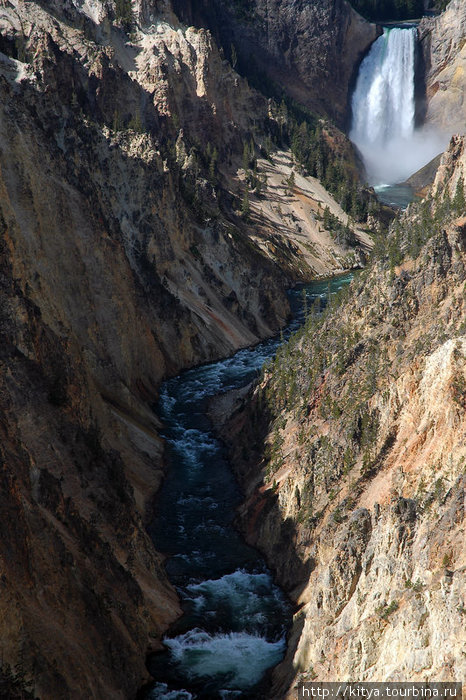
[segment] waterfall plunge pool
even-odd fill
[[[398,183],[400,184],[388,185],[383,185],[375,186],[374,189],[380,201],[395,209],[405,209],[416,197],[415,193],[412,187],[405,183]]]
[[[233,526],[235,512],[241,501],[241,493],[230,468],[222,444],[217,440],[206,413],[209,399],[214,395],[245,386],[257,377],[262,366],[304,321],[305,309],[319,297],[324,308],[328,296],[350,282],[352,273],[299,286],[289,292],[293,319],[280,336],[266,340],[254,347],[241,350],[229,358],[186,371],[162,384],[159,403],[159,414],[164,424],[163,434],[167,442],[168,473],[157,499],[156,516],[148,529],[157,550],[169,555],[165,569],[181,598],[184,614],[173,626],[164,641],[166,651],[153,655],[147,666],[156,681],[146,695],[147,700],[209,700],[228,698],[250,699],[264,697],[261,685],[266,671],[280,662],[285,654],[287,631],[291,623],[291,607],[273,580],[260,554],[244,542]]]

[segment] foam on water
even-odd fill
[[[164,643],[167,650],[151,658],[150,669],[158,683],[150,697],[162,700],[191,698],[202,699],[248,697],[267,670],[282,659],[285,649],[285,636],[291,617],[289,608],[283,595],[273,582],[256,550],[248,546],[233,527],[234,512],[241,500],[241,494],[225,457],[222,445],[214,436],[206,414],[209,396],[245,385],[256,377],[264,362],[273,356],[280,343],[299,327],[304,318],[303,293],[309,303],[318,297],[323,299],[352,279],[350,275],[342,279],[312,284],[312,293],[298,288],[291,293],[291,303],[296,315],[284,333],[255,347],[241,350],[231,358],[189,370],[164,383],[160,394],[159,411],[165,426],[164,436],[168,445],[167,453],[170,466],[157,503],[157,517],[149,528],[157,550],[169,555],[166,565],[168,576],[179,592],[185,613]]]
[[[249,634],[244,632],[223,634],[210,634],[201,629],[195,628],[173,639],[168,639],[163,643],[170,648],[173,660],[182,667],[184,672],[188,677],[197,679],[210,678],[218,678],[225,689],[247,689],[258,683],[267,669],[277,664],[282,658],[285,648],[285,641],[270,642],[262,637]]]
[[[268,618],[278,609],[283,608],[284,602],[281,592],[274,586],[269,573],[250,573],[244,570],[237,570],[218,579],[212,579],[187,585],[186,594],[191,600],[198,615],[207,615],[213,612],[217,613],[221,611],[222,619],[227,623],[229,628],[236,631],[244,630],[250,633],[257,633],[268,634]]]
[[[156,683],[154,687],[150,692],[147,699],[154,700],[191,700],[196,697],[188,691],[184,690],[170,690],[166,683]]]

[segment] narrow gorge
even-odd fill
[[[168,475],[158,497],[155,520],[149,529],[157,549],[170,555],[166,567],[170,579],[182,596],[185,614],[165,640],[168,652],[154,656],[148,666],[158,682],[148,698],[170,698],[175,691],[185,697],[254,697],[266,693],[267,683],[262,683],[265,671],[283,659],[285,648],[286,634],[291,622],[290,606],[273,582],[264,562],[252,548],[247,547],[233,527],[233,517],[242,499],[221,445],[214,437],[213,428],[207,417],[209,399],[243,389],[253,381],[265,363],[273,357],[278,349],[305,321],[305,310],[319,298],[323,308],[328,294],[333,294],[350,281],[350,275],[333,278],[331,282],[313,283],[292,291],[290,297],[294,319],[281,334],[249,349],[241,350],[231,358],[188,371],[165,383],[162,389],[159,414],[164,421],[166,437],[170,445]]]
[[[0,697],[14,700],[295,698],[299,681],[463,680],[466,672],[465,623],[465,266],[466,238],[464,62],[466,1],[438,2],[407,24],[399,16],[419,10],[416,4],[398,2],[396,23],[380,22],[372,3],[340,0],[210,0],[0,0],[0,519]]]

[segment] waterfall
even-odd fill
[[[373,44],[370,51],[361,64],[352,101],[352,127],[349,136],[361,152],[366,168],[368,181],[375,186],[390,185],[404,180],[443,150],[445,139],[430,130],[415,130],[415,57],[417,30],[411,27],[387,29]]]

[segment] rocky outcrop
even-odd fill
[[[456,133],[464,133],[466,120],[466,106],[464,100],[464,95],[466,84],[466,3],[462,0],[451,0],[446,9],[439,17],[422,19],[419,28],[419,35],[424,56],[426,76],[426,95],[427,99],[426,122],[449,134]]]
[[[301,680],[335,681],[350,677],[365,681],[461,680],[466,672],[464,618],[466,610],[465,486],[466,438],[466,315],[464,291],[466,276],[466,219],[457,212],[464,212],[464,139],[456,138],[443,158],[435,184],[436,198],[412,207],[392,230],[396,251],[390,243],[375,267],[354,281],[341,304],[320,321],[312,315],[303,333],[280,351],[275,364],[254,391],[250,408],[236,412],[228,428],[238,472],[247,493],[241,520],[250,542],[260,547],[297,604],[287,658],[275,672],[275,697],[295,697],[294,682]],[[414,251],[413,240],[429,226],[431,236],[419,251],[394,261],[400,247]]]
[[[404,184],[410,186],[416,195],[420,197],[427,196],[435,179],[442,156],[442,154],[440,154],[433,159],[419,170],[409,177]]]
[[[321,114],[329,115],[340,127],[344,127],[348,117],[349,91],[362,58],[381,30],[361,17],[343,0],[327,0],[323,2],[301,3],[296,0],[278,1],[255,0],[251,3],[218,0],[192,3],[188,0],[174,0],[174,6],[185,20],[211,29],[229,58],[233,55],[233,62],[257,84],[280,94],[282,90],[298,102]]]
[[[439,197],[444,197],[446,193],[453,200],[458,189],[463,188],[466,177],[466,165],[465,138],[457,135],[451,138],[448,150],[442,155],[438,167],[432,187],[432,195]]]

